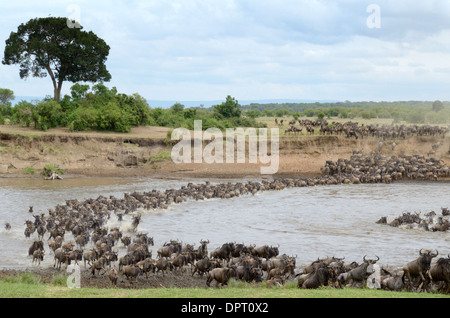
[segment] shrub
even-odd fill
[[[239,109],[239,105],[237,100],[229,95],[228,95],[225,102],[219,105],[217,105],[213,107],[214,111],[215,112],[225,118],[240,117],[241,115],[241,110]]]
[[[43,169],[41,173],[42,173],[42,175],[47,177],[51,176],[54,171],[56,173],[62,175],[64,174],[64,171],[61,169],[55,167],[55,165],[51,164],[46,164]]]
[[[52,128],[56,127],[60,124],[62,117],[62,110],[61,106],[58,102],[51,100],[44,100],[37,105],[37,112],[39,116],[39,127],[43,130],[47,130],[48,128]]]

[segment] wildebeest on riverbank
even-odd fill
[[[178,204],[188,200],[202,200],[216,198],[226,199],[246,195],[250,196],[265,191],[279,191],[287,188],[337,184],[391,182],[404,178],[435,180],[442,176],[448,176],[448,168],[438,159],[414,156],[385,157],[378,154],[365,155],[360,152],[355,152],[350,159],[340,159],[336,162],[328,161],[325,166],[323,175],[307,178],[278,178],[271,180],[231,182],[214,184],[207,182],[200,184],[189,183],[181,188],[158,191],[125,193],[123,198],[100,196],[96,199],[78,200],[69,200],[48,210],[48,214],[33,215],[35,220],[26,222],[26,234],[30,239],[45,242],[34,245],[34,250],[44,251],[46,243],[50,248],[50,253],[44,253],[46,258],[53,252],[57,269],[78,261],[79,254],[84,255],[83,259],[90,268],[89,272],[92,279],[104,275],[109,267],[118,268],[119,284],[126,284],[129,279],[121,280],[124,276],[122,267],[133,268],[133,284],[143,277],[160,277],[173,270],[180,275],[185,275],[187,270],[194,271],[197,264],[204,264],[194,274],[205,275],[215,268],[232,268],[235,274],[234,279],[256,282],[266,279],[282,282],[290,281],[302,270],[295,267],[295,257],[284,255],[278,255],[278,249],[273,246],[241,246],[234,242],[225,242],[216,249],[207,249],[208,241],[202,240],[201,247],[196,248],[175,240],[168,242],[158,249],[158,255],[152,255],[150,237],[145,233],[136,233],[141,210],[164,209],[173,204]],[[336,259],[325,261],[326,268],[306,285],[310,287],[327,283],[332,286],[344,286],[351,281],[338,276],[346,273],[362,265],[354,262],[348,264]],[[108,228],[108,220],[115,217],[119,223],[129,222],[128,232],[124,227]],[[41,236],[36,238],[38,228],[45,228]],[[359,276],[349,276],[353,280],[357,277],[365,277],[366,273]],[[237,253],[238,245],[241,252]],[[37,251],[36,255],[43,255]]]

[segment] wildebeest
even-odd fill
[[[35,261],[36,262],[40,265],[40,262],[43,261],[44,257],[44,253],[46,253],[42,250],[38,249],[33,252],[33,256],[32,265]]]
[[[111,268],[108,272],[108,277],[112,285],[112,286],[116,287],[117,285],[118,277],[118,273],[116,269],[115,268]]]
[[[181,243],[180,243],[176,241],[172,241],[169,243],[165,243],[159,250],[158,248],[157,254],[159,258],[163,257],[167,257],[169,258],[174,253],[181,252],[181,247],[182,249]]]
[[[262,280],[262,270],[259,268],[254,268],[250,266],[246,265],[240,265],[234,268],[235,272],[235,278],[239,280],[244,280],[242,281],[250,282],[254,281],[257,282],[261,282]]]
[[[132,226],[132,227],[135,232],[141,220],[141,215],[137,215],[133,217]]]
[[[42,241],[34,241],[32,245],[30,247],[28,253],[29,256],[32,256],[35,251],[38,250],[44,250],[44,246]]]
[[[215,280],[216,281],[216,285],[217,287],[220,283],[221,286],[227,285],[229,279],[235,277],[235,270],[232,268],[215,268],[210,271],[207,276],[206,284],[209,288],[210,287],[210,283]]]
[[[269,272],[274,269],[279,269],[280,271],[280,275],[285,275],[286,277],[289,275],[295,275],[295,258],[290,257],[286,256],[287,257],[279,258],[274,258],[270,260],[267,266],[267,268]]]
[[[235,243],[234,245],[234,249],[232,252],[232,257],[239,257],[243,254],[251,253],[248,247],[241,243]]]
[[[124,236],[120,238],[121,242],[126,246],[130,245],[131,243],[131,237],[129,236]]]
[[[106,263],[106,258],[102,256],[97,260],[94,261],[91,265],[91,272],[94,277],[96,269],[99,273],[100,274],[103,269],[104,274],[106,272],[106,268],[105,270],[104,266]]]
[[[98,251],[97,253],[96,249],[91,249],[93,250],[85,251],[83,254],[84,267],[86,268],[86,261],[90,266],[92,262],[96,260],[98,256]]]
[[[418,278],[419,276],[420,280],[418,284],[419,289],[421,284],[425,290],[427,284],[425,284],[428,278],[431,280],[432,278],[429,271],[432,258],[436,257],[438,255],[438,251],[436,249],[436,253],[432,253],[428,250],[422,253],[423,248],[419,252],[419,257],[415,260],[410,262],[403,266],[404,274],[408,279],[407,287],[411,287],[413,283],[413,278]]]
[[[73,250],[68,253],[68,257],[73,261],[74,261],[76,265],[77,264],[79,263],[77,262],[82,260],[83,252],[80,250]]]
[[[158,259],[154,262],[154,264],[156,273],[160,272],[161,271],[164,278],[165,272],[169,267],[169,270],[173,270],[173,266],[169,259],[165,257],[163,257]]]
[[[431,267],[429,272],[433,282],[439,283],[443,286],[439,286],[439,290],[443,290],[447,293],[450,293],[450,253],[447,258],[441,258],[433,265]]]
[[[200,244],[201,244],[199,248],[198,249],[198,255],[199,259],[201,259],[206,256],[208,255],[207,246],[210,243],[209,240],[202,240],[204,239],[200,240]]]
[[[299,277],[298,282],[298,287],[300,288],[311,289],[316,289],[320,287],[321,286],[328,286],[328,282],[330,277],[330,274],[328,269],[324,267],[320,267],[313,272],[308,274],[302,275]]]
[[[353,286],[357,283],[361,283],[364,285],[367,279],[373,272],[374,271],[369,271],[369,266],[372,265],[376,264],[376,263],[379,259],[379,257],[375,260],[366,259],[366,255],[363,258],[363,263],[358,266],[358,267],[351,269],[348,273],[348,275],[342,276],[343,278],[340,282],[341,285],[346,285],[351,279],[352,283],[352,287]]]
[[[380,279],[381,288],[386,290],[395,291],[399,291],[403,290],[405,285],[403,277],[403,271],[397,271],[393,273],[390,272],[386,270],[382,269],[383,274],[381,274]]]
[[[234,243],[225,243],[219,248],[217,248],[210,252],[210,257],[212,258],[216,258],[229,260],[232,256],[232,254],[234,250]]]
[[[279,252],[278,247],[268,246],[269,245],[265,245],[263,246],[258,246],[260,247],[253,246],[249,247],[250,253],[255,256],[268,259],[278,256]]]
[[[136,265],[141,269],[142,273],[144,273],[146,274],[146,278],[148,278],[148,273],[153,272],[155,268],[154,267],[154,262],[151,258],[147,258],[137,263]]]
[[[176,270],[178,267],[180,270],[181,275],[183,272],[183,266],[188,265],[187,258],[184,254],[177,254],[179,253],[175,254],[171,257],[170,262],[174,270]]]
[[[61,269],[61,265],[62,263],[66,264],[66,267],[71,264],[71,260],[69,256],[69,254],[63,247],[56,249],[54,253],[54,267],[57,267],[59,271]]]
[[[204,258],[196,262],[194,266],[194,270],[192,272],[192,277],[197,271],[199,275],[202,276],[209,271],[212,267],[213,266],[211,261],[208,257],[204,257]]]
[[[142,272],[141,268],[140,268],[136,265],[126,265],[128,266],[124,266],[122,271],[122,275],[126,276],[126,277],[131,285],[131,279],[134,278],[136,283],[138,277]]]
[[[124,256],[120,257],[119,262],[119,272],[123,266],[125,266],[135,264],[135,261],[133,257],[129,254],[125,254]]]

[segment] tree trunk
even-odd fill
[[[52,81],[54,88],[54,100],[58,102],[60,101],[60,97],[62,85],[62,81],[60,78],[57,84],[56,79],[52,70],[50,67],[49,63],[46,68],[52,80]]]
[[[59,102],[60,98],[60,88],[59,91],[57,87],[55,87],[54,90],[54,100],[58,102]]]
[[[62,85],[62,80],[59,80],[58,83],[57,87],[56,85],[56,81],[54,84],[54,100],[58,102],[60,101]]]

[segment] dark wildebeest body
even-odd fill
[[[134,278],[136,283],[137,281],[138,275],[142,273],[142,270],[136,265],[126,265],[128,266],[124,266],[123,269],[122,273],[128,280],[131,285],[131,279]]]
[[[141,261],[136,264],[141,270],[142,272],[146,274],[146,278],[148,278],[148,273],[154,271],[154,262],[151,258],[147,258]]]
[[[215,268],[208,273],[207,278],[206,284],[209,288],[210,287],[210,283],[214,280],[216,280],[216,286],[221,283],[221,286],[227,285],[228,282],[230,278],[235,277],[235,270],[231,268]]]
[[[193,272],[192,273],[192,277],[197,271],[198,273],[198,274],[202,276],[206,273],[212,268],[212,264],[209,258],[207,257],[204,258],[200,260],[195,263]]]
[[[312,289],[316,289],[320,287],[321,286],[328,286],[328,281],[330,277],[330,276],[329,272],[327,268],[323,267],[319,268],[315,271],[313,273],[307,274],[308,276],[305,281],[299,280],[298,282],[299,288]]]
[[[352,280],[352,286],[356,283],[361,283],[364,285],[367,279],[373,272],[369,272],[368,269],[370,265],[374,265],[379,259],[379,257],[375,260],[366,259],[366,255],[363,258],[363,263],[357,267],[349,271],[345,278],[343,283],[346,284],[351,280]]]
[[[112,285],[115,287],[117,286],[118,277],[118,273],[116,269],[112,268],[108,271],[108,277]]]
[[[163,258],[157,259],[154,263],[156,273],[160,272],[161,271],[164,278],[165,272],[169,267],[169,269],[170,271],[173,267],[172,263],[166,258],[164,256]]]
[[[33,258],[32,263],[37,262],[40,266],[40,262],[43,261],[44,257],[44,251],[38,249],[33,252]]]
[[[413,279],[419,277],[420,279],[419,284],[418,282],[418,287],[422,286],[425,289],[428,284],[426,283],[429,278],[431,282],[432,278],[429,271],[432,258],[436,257],[438,255],[438,251],[435,253],[431,253],[431,251],[422,252],[423,248],[419,252],[419,257],[415,260],[408,263],[403,267],[404,275],[408,278],[408,282],[407,286],[411,288]]]
[[[440,283],[444,285],[439,287],[440,290],[445,290],[446,293],[450,293],[450,253],[448,258],[440,258],[430,269],[430,274],[433,282]]]
[[[279,252],[278,247],[268,246],[269,245],[266,245],[262,246],[249,248],[252,255],[262,258],[266,258],[267,260],[272,258],[278,256]]]
[[[234,243],[225,243],[219,248],[214,249],[216,250],[211,251],[210,256],[212,258],[216,258],[229,260],[232,256],[232,254],[234,250]]]
[[[29,256],[32,256],[36,250],[44,250],[44,245],[42,241],[34,241],[32,245],[30,247],[28,253]]]

